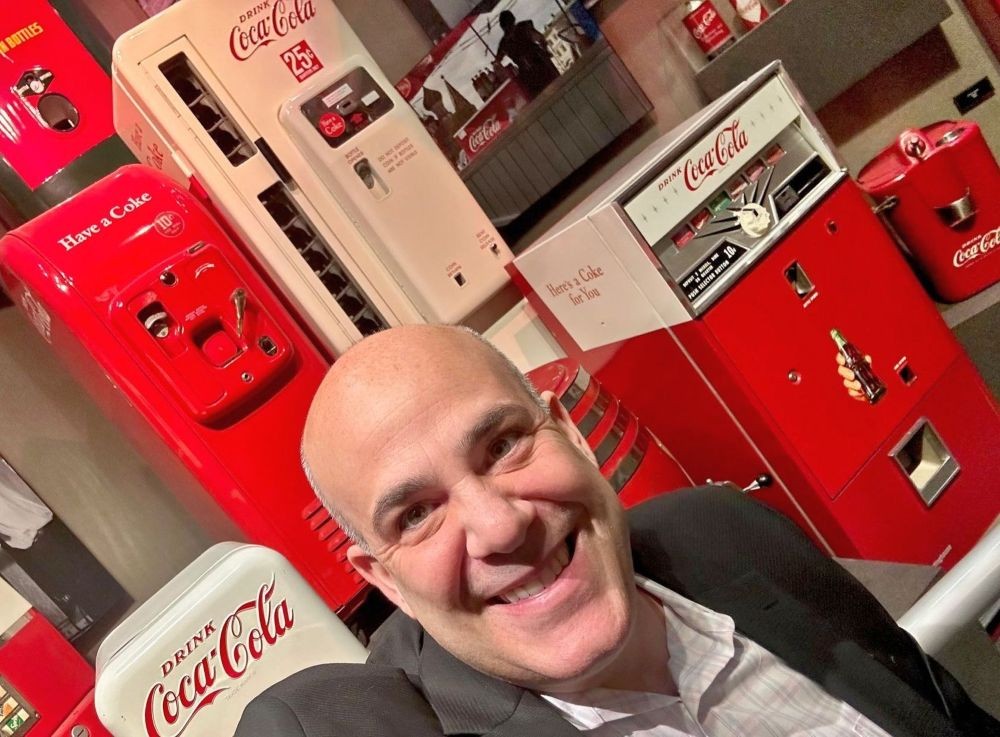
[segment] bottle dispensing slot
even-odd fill
[[[910,481],[921,498],[927,506],[931,505],[957,475],[960,469],[958,463],[937,432],[927,419],[922,418],[915,424],[891,453],[893,458]]]
[[[801,299],[805,299],[815,288],[805,271],[798,262],[793,262],[785,271],[785,277],[797,296]]]
[[[387,327],[387,323],[370,302],[305,214],[295,202],[284,185],[279,182],[262,192],[258,198],[270,216],[284,233],[293,246],[362,335],[369,335]]]
[[[224,107],[197,73],[185,54],[181,53],[161,63],[159,67],[168,82],[226,158],[234,166],[238,166],[256,154],[256,149]]]

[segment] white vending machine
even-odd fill
[[[118,38],[113,55],[116,129],[141,161],[172,175],[206,200],[256,259],[323,344],[336,356],[364,335],[390,325],[423,322],[465,322],[482,328],[496,318],[490,299],[509,284],[504,266],[511,258],[510,251],[406,102],[399,96],[331,0],[184,0]]]

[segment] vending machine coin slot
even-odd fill
[[[283,183],[276,183],[258,195],[258,199],[272,218],[323,285],[362,335],[369,335],[387,327],[387,323],[373,304],[369,302],[364,292],[349,274],[343,264],[291,196]]]
[[[301,112],[330,148],[338,148],[392,110],[395,104],[364,67],[356,67],[343,76],[326,86],[318,93],[301,105]]]
[[[960,470],[960,466],[935,429],[926,418],[921,418],[906,434],[901,442],[892,450],[891,455],[913,486],[925,504],[929,507],[956,477]]]
[[[164,76],[173,89],[226,158],[234,166],[238,166],[248,160],[256,153],[256,149],[221,103],[213,94],[191,64],[186,54],[180,53],[161,63],[159,67]]]
[[[262,138],[257,138],[254,142],[257,148],[277,174],[280,180],[286,184],[293,184],[293,179],[290,173],[274,152],[268,143]]]

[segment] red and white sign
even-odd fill
[[[306,40],[299,42],[281,54],[281,58],[291,73],[295,76],[296,80],[302,82],[324,67]]]
[[[965,242],[955,251],[952,262],[955,268],[963,268],[971,266],[996,249],[1000,244],[1000,227],[981,234]]]
[[[507,79],[481,109],[468,121],[458,136],[461,140],[462,150],[459,168],[463,168],[497,139],[513,122],[516,112],[528,103],[528,96],[516,81]]]
[[[705,0],[683,19],[683,23],[688,30],[698,43],[702,51],[706,54],[711,54],[732,37],[732,33],[710,0]]]
[[[165,211],[157,216],[154,220],[153,224],[157,231],[161,234],[168,237],[175,237],[179,235],[184,231],[185,225],[183,218],[177,212],[171,211]]]
[[[344,118],[340,115],[336,113],[325,113],[320,117],[319,122],[320,128],[323,135],[329,138],[337,138],[343,135],[346,129],[346,124]]]

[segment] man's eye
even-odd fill
[[[491,460],[496,461],[509,454],[514,448],[517,442],[519,436],[515,434],[511,433],[499,437],[492,441],[487,449]]]
[[[430,505],[426,504],[417,504],[407,509],[402,516],[400,523],[402,529],[410,529],[420,525],[429,515],[432,509]]]

